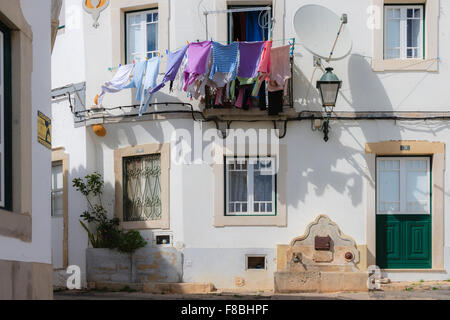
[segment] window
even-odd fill
[[[170,199],[169,195],[170,187],[170,143],[164,144],[154,143],[122,148],[114,150],[115,194],[115,207],[114,214],[120,221],[121,228],[130,230],[143,229],[169,229],[170,225]]]
[[[430,214],[430,202],[431,198],[430,183],[430,158],[426,157],[402,157],[404,158],[379,157],[377,163],[378,170],[377,179],[378,184],[377,196],[377,214]]]
[[[225,215],[276,215],[276,188],[275,157],[227,157],[225,169],[226,181],[225,179],[226,201]]]
[[[10,101],[11,97],[10,80],[10,34],[8,29],[0,23],[0,207],[11,211],[11,150],[11,118]]]
[[[63,204],[64,189],[63,176],[63,166],[62,161],[57,161],[52,163],[51,180],[51,208],[52,216],[62,216],[64,211]]]
[[[264,256],[253,256],[247,255],[246,258],[246,269],[249,270],[251,269],[262,270],[266,269],[266,257]]]
[[[161,220],[161,201],[160,197],[161,191],[160,179],[161,173],[161,159],[160,154],[153,154],[143,156],[127,157],[123,159],[124,189],[124,196],[123,221],[136,221]]]
[[[171,243],[171,236],[169,235],[157,235],[156,238],[156,244],[159,245],[170,245]]]
[[[385,5],[385,11],[384,28],[385,32],[384,51],[385,49],[384,55],[385,59],[409,59],[413,58],[417,59],[424,58],[424,9],[423,5],[411,5],[403,6]]]
[[[145,10],[147,11],[130,12],[126,14],[126,55],[127,63],[132,63],[132,62],[154,57],[158,54],[158,10]]]
[[[227,9],[244,10],[241,12],[232,12],[228,13],[228,41],[260,41],[269,40],[269,23],[271,20],[272,10],[262,10],[247,11],[247,9],[252,9],[252,6],[230,6]],[[261,7],[268,7],[263,5],[253,6],[254,8]]]

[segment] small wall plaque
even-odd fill
[[[410,145],[400,145],[400,151],[410,151]]]
[[[317,236],[315,236],[315,242],[314,240],[315,246],[315,250],[324,251],[329,251],[331,248],[331,240],[330,236],[323,237]]]
[[[51,149],[51,119],[39,111],[38,112],[38,121],[37,125],[38,129],[38,142],[50,149]]]

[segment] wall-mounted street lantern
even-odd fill
[[[333,72],[333,68],[329,67],[325,68],[326,72],[317,83],[316,86],[320,93],[322,101],[322,104],[327,115],[327,117],[323,124],[322,129],[324,134],[324,138],[325,142],[328,141],[329,125],[329,120],[334,107],[336,103],[338,92],[341,87],[342,83],[338,78]]]

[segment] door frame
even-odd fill
[[[52,149],[52,157],[51,162],[61,162],[63,169],[63,258],[62,269],[66,269],[68,266],[68,181],[69,155],[64,152],[64,147]]]
[[[376,265],[376,156],[431,156],[431,177],[432,181],[431,220],[431,234],[432,232],[431,246],[432,254],[431,269],[417,269],[419,271],[444,271],[444,182],[445,160],[445,143],[439,142],[398,140],[400,141],[384,141],[372,143],[366,143],[365,148],[365,156],[367,165],[365,174],[366,196],[366,228],[367,258],[367,266]],[[401,271],[410,272],[416,269],[387,269],[390,271]]]

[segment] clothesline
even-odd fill
[[[267,86],[269,93],[269,114],[273,112],[277,113],[281,111],[283,98],[287,93],[287,80],[291,78],[291,66],[290,62],[295,44],[294,37],[286,46],[272,47],[273,41],[234,42],[224,45],[217,41],[188,42],[185,46],[178,50],[170,52],[166,50],[168,56],[165,74],[161,82],[157,84],[161,58],[161,54],[152,58],[119,67],[113,78],[105,83],[101,88],[101,92],[96,98],[95,104],[101,108],[105,93],[115,93],[124,89],[137,88],[136,100],[141,102],[140,106],[139,115],[145,112],[151,102],[153,94],[157,92],[170,80],[170,92],[176,79],[178,90],[186,92],[188,97],[197,99],[207,95],[206,87],[213,88],[216,92],[215,105],[222,105],[222,100],[231,101],[236,108],[248,109],[251,105],[266,109],[265,94],[263,99],[262,90]]]
[[[293,37],[291,38],[277,39],[273,39],[270,41],[275,42],[288,41],[292,48],[291,49],[291,56],[293,53],[293,48],[295,45],[295,38]],[[120,64],[117,66],[108,67],[108,71],[112,72],[113,71],[118,69],[123,64]],[[229,44],[234,42],[238,42],[240,41],[235,41],[231,42],[227,41],[218,41],[211,39],[211,41],[215,41],[219,43],[228,45]],[[179,50],[183,48],[186,45],[184,45],[171,50],[174,52]],[[158,56],[162,59],[165,55],[158,51]],[[166,56],[169,52],[166,48],[165,52]],[[190,41],[186,41],[186,44],[189,45]],[[199,42],[199,40],[197,40],[191,43]],[[146,58],[147,62],[150,58]],[[133,65],[135,62],[135,60],[133,60]],[[254,41],[257,42],[259,41]]]

